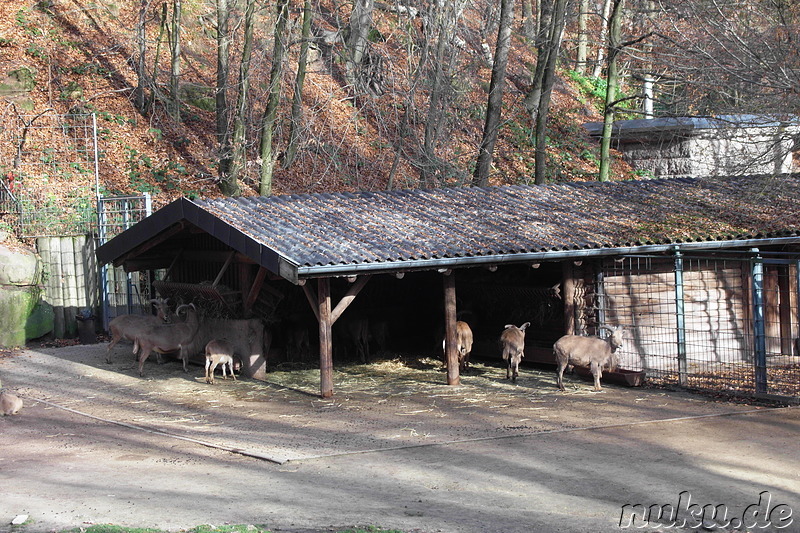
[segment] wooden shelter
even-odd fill
[[[321,395],[333,395],[333,325],[350,310],[360,293],[376,279],[392,280],[379,287],[368,311],[375,316],[393,307],[395,298],[426,299],[404,309],[401,319],[411,321],[425,313],[425,321],[444,323],[449,384],[459,383],[454,334],[461,293],[456,293],[456,278],[468,281],[472,290],[483,295],[478,307],[499,306],[490,313],[510,322],[515,313],[499,311],[513,299],[529,301],[536,297],[544,310],[555,300],[561,301],[553,335],[576,331],[584,278],[596,275],[588,266],[599,261],[633,256],[672,257],[676,254],[764,249],[797,250],[800,240],[800,175],[565,183],[542,186],[516,186],[230,198],[200,200],[178,199],[97,249],[98,262],[124,266],[127,271],[166,269],[165,278],[155,283],[159,292],[180,291],[213,304],[229,316],[261,318],[265,323],[284,318],[279,306],[290,290],[302,291],[318,325]],[[494,284],[491,277],[503,274],[504,284]],[[439,276],[441,293],[434,287]],[[540,280],[523,284],[522,278]],[[511,294],[518,286],[525,291]]]

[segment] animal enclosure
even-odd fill
[[[620,367],[646,371],[649,378],[655,382],[735,393],[800,397],[800,356],[797,345],[800,323],[798,305],[798,263],[796,256],[782,253],[739,255],[723,253],[707,257],[677,256],[673,258],[632,257],[604,262],[595,280],[595,315],[600,323],[621,324],[628,330],[624,347],[620,351]]]

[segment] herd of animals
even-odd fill
[[[112,339],[107,348],[106,360],[109,364],[112,348],[123,339],[133,342],[133,352],[138,358],[139,375],[143,376],[144,363],[153,351],[160,363],[162,354],[178,352],[184,371],[188,370],[188,347],[201,327],[198,312],[194,304],[179,305],[172,313],[167,299],[152,299],[156,315],[122,315],[115,318],[108,324]],[[614,372],[617,366],[616,352],[623,345],[623,331],[621,327],[613,328],[601,326],[610,332],[609,337],[566,335],[557,340],[553,347],[557,368],[557,387],[564,391],[563,374],[566,369],[576,366],[588,368],[594,377],[594,391],[601,391],[600,380],[604,369]],[[499,338],[506,369],[506,378],[515,383],[519,373],[519,365],[524,356],[525,334],[530,322],[518,326],[507,323]],[[226,339],[213,339],[205,345],[205,381],[213,385],[216,367],[221,367],[223,378],[227,379],[228,372],[235,381],[234,367],[239,362],[232,344]],[[473,343],[473,332],[466,321],[456,321],[456,349],[460,372],[467,371]],[[15,415],[22,408],[22,400],[8,391],[1,391],[0,396],[0,411],[4,415]]]
[[[600,327],[609,331],[610,336],[604,339],[597,336],[564,335],[553,346],[557,367],[557,385],[560,390],[565,390],[563,383],[563,374],[566,369],[576,366],[588,368],[594,377],[594,391],[601,391],[600,381],[603,369],[614,372],[618,365],[616,352],[623,344],[623,328]],[[507,324],[500,336],[500,343],[502,347],[502,358],[506,364],[506,379],[516,382],[520,363],[524,356],[525,332],[530,325],[529,321],[519,326]],[[473,334],[467,322],[458,321],[456,325],[456,346],[460,371],[466,370],[469,366],[469,359],[473,341]]]

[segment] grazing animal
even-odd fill
[[[23,406],[23,403],[21,399],[15,395],[9,392],[0,392],[0,411],[4,416],[17,414]]]
[[[469,360],[473,343],[473,333],[468,323],[461,321],[456,321],[456,347],[458,356],[459,372],[463,372],[469,368]],[[447,365],[446,340],[443,340],[444,359],[445,365]]]
[[[112,339],[107,348],[106,363],[111,364],[110,354],[113,348],[119,341],[124,339],[135,342],[136,337],[150,327],[164,324],[172,322],[174,316],[169,310],[168,303],[170,299],[151,299],[150,302],[156,307],[157,315],[134,315],[130,314],[117,316],[109,323],[109,329],[112,336]],[[134,355],[138,350],[138,345],[134,344]]]
[[[288,328],[286,346],[288,354],[292,359],[297,361],[306,362],[310,360],[312,356],[311,343],[308,329],[303,326],[299,325],[293,325]]]
[[[193,304],[181,305],[175,312],[179,315],[186,309],[186,321],[173,324],[161,324],[151,327],[139,332],[135,339],[134,344],[140,348],[138,367],[140,376],[143,376],[144,363],[149,356],[151,352],[164,353],[179,351],[183,366],[184,373],[188,371],[188,348],[198,331],[200,326],[196,308]]]
[[[518,373],[518,368],[522,358],[524,357],[525,335],[525,331],[530,325],[529,321],[518,327],[512,324],[506,325],[504,330],[501,335],[500,340],[503,350],[502,357],[506,362],[506,379],[511,379],[515,384]]]
[[[364,364],[369,363],[370,357],[370,351],[369,340],[370,336],[369,321],[366,317],[356,317],[344,320],[342,333],[348,340],[350,344],[354,347],[356,355],[359,361]]]
[[[214,384],[214,373],[217,366],[221,365],[223,375],[223,379],[227,379],[226,372],[226,365],[229,370],[232,377],[236,382],[236,377],[234,373],[234,350],[231,344],[226,340],[217,340],[215,339],[208,342],[205,348],[205,354],[206,358],[205,367],[205,375],[206,383]]]
[[[371,343],[371,349],[374,345],[374,353],[381,355],[387,353],[390,335],[390,321],[387,319],[379,319],[369,321],[369,335]]]
[[[573,335],[567,335],[560,338],[554,345],[554,354],[558,365],[557,374],[557,384],[559,389],[564,390],[563,379],[563,372],[569,366],[575,366],[588,367],[594,378],[594,391],[601,391],[600,381],[602,370],[606,366],[612,373],[617,367],[617,358],[615,353],[623,344],[623,331],[622,327],[612,328],[605,326],[600,327],[609,331],[611,335],[605,339],[595,336],[588,337]]]

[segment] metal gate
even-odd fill
[[[102,265],[100,273],[100,285],[102,289],[102,314],[103,326],[107,331],[110,320],[121,314],[150,314],[150,295],[151,280],[148,272],[125,272],[122,267],[115,268],[111,265]],[[98,198],[98,239],[100,246],[152,213],[152,206],[149,194],[138,196],[125,196]]]
[[[627,328],[626,344],[620,351],[621,367],[645,371],[651,382],[731,394],[800,398],[800,356],[798,342],[800,335],[800,272],[797,254],[752,251],[745,253],[719,253],[705,257],[675,253],[674,257],[629,256],[619,261],[609,260],[603,264],[597,276],[596,305],[598,323],[619,324]]]

